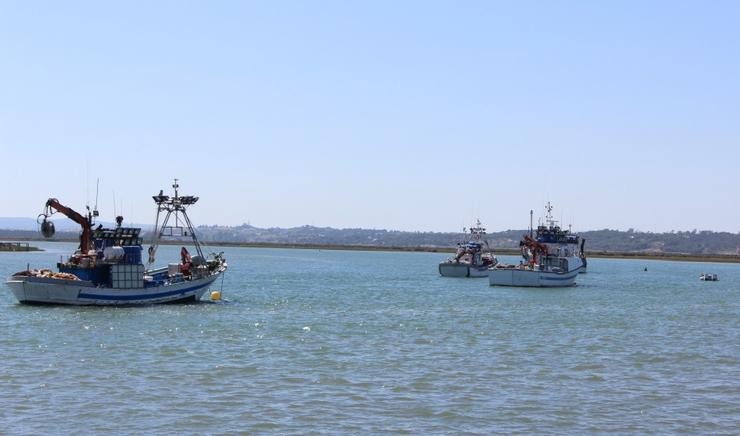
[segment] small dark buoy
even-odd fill
[[[648,270],[646,266],[644,269],[644,271],[647,271]]]

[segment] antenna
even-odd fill
[[[533,235],[533,211],[531,208],[530,213],[530,225],[529,229],[530,237],[534,236]]]
[[[174,182],[172,186],[174,190],[175,196],[173,197],[178,198],[178,190],[179,186],[177,178],[174,178]],[[180,226],[179,221],[179,214],[175,213],[175,224],[178,228]]]
[[[99,178],[97,178],[96,185],[96,194],[95,203],[93,211],[93,217],[97,217],[99,216],[98,207],[99,184]]]
[[[548,226],[552,227],[559,221],[555,221],[552,216],[552,212],[553,208],[550,202],[548,201],[546,207],[545,205],[546,215],[545,220]]]
[[[85,173],[86,191],[86,206],[89,211],[89,202],[90,204],[89,197],[89,158],[90,157],[86,156],[86,169]]]

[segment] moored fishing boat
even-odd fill
[[[574,285],[578,274],[585,271],[586,261],[583,252],[583,241],[579,242],[579,238],[560,228],[552,218],[552,207],[548,201],[546,208],[546,219],[547,225],[538,226],[536,237],[533,237],[531,227],[530,234],[525,235],[520,243],[522,251],[522,260],[519,265],[499,264],[488,270],[489,284],[500,286],[547,287],[561,287]]]
[[[122,226],[123,217],[116,217],[116,227],[111,229],[99,226],[93,230],[93,219],[98,215],[96,210],[83,215],[60,203],[57,199],[51,198],[46,203],[44,213],[40,215],[42,232],[46,238],[54,235],[54,224],[47,219],[55,212],[60,212],[81,225],[80,246],[66,261],[57,263],[58,273],[47,269],[29,269],[13,274],[6,282],[19,302],[41,304],[94,305],[132,305],[198,301],[212,283],[226,271],[227,266],[223,253],[213,253],[206,259],[186,211],[187,207],[197,202],[198,196],[179,196],[177,179],[175,179],[173,197],[163,195],[162,191],[153,198],[157,206],[157,215],[152,243],[148,250],[148,263],[146,267],[142,262],[142,241],[140,228]],[[181,248],[179,262],[153,269],[157,249],[163,237],[190,238],[197,254],[192,257],[186,247]],[[165,215],[159,226],[160,215]],[[173,218],[174,225],[168,225]]]
[[[484,239],[486,229],[482,227],[480,220],[477,220],[475,227],[470,228],[470,232],[463,241],[459,243],[455,256],[440,263],[438,267],[440,275],[447,277],[488,277],[488,268],[496,265],[497,260],[489,246],[488,241]]]
[[[581,259],[582,265],[579,273],[585,273],[587,268],[587,261],[584,248],[585,243],[584,239],[568,230],[562,229],[552,217],[552,206],[549,201],[545,207],[546,214],[545,217],[546,225],[538,225],[534,238],[538,242],[545,245],[548,249],[550,253],[556,253],[560,256],[565,257],[577,256]]]

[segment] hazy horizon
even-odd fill
[[[265,229],[275,228],[280,229],[300,228],[308,226],[316,228],[330,228],[340,230],[360,229],[367,230],[413,232],[450,233],[463,233],[463,228],[456,230],[407,230],[387,228],[339,227],[305,224],[287,227],[275,226],[259,226],[246,222],[233,225],[229,225],[213,223],[200,223],[194,222],[194,227],[205,226],[221,226],[238,227],[244,225],[250,225],[256,228]],[[633,232],[651,233],[694,232],[692,231],[701,232],[707,231],[717,233],[727,232],[733,234],[740,234],[740,231],[736,232],[729,231],[697,228],[689,229],[673,229],[665,231],[654,231],[635,228],[620,229],[616,228],[610,228],[578,229],[572,228],[573,233],[582,233],[595,231],[610,230],[624,232],[635,231]],[[59,214],[55,214],[50,218],[56,223],[57,231],[66,231],[68,226],[70,231],[79,227],[75,222]],[[13,230],[34,231],[39,229],[30,227],[22,228],[8,228],[3,226],[8,224],[3,224],[5,220],[23,220],[36,221],[32,218],[26,217],[0,217],[0,230]],[[529,227],[500,229],[492,229],[484,226],[487,233],[493,233],[513,231],[527,231]],[[124,225],[132,226],[153,227],[153,223],[147,223],[133,222],[125,220]],[[109,225],[114,225],[114,219],[98,219],[94,222]],[[63,227],[60,227],[59,221],[64,221]],[[464,231],[468,232],[470,227],[466,226]],[[564,225],[563,228],[568,229],[568,225]],[[539,224],[535,221],[534,225],[535,227]]]

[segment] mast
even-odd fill
[[[552,212],[553,208],[550,202],[548,201],[546,207],[545,205],[546,215],[545,220],[548,226],[550,227],[554,227],[554,225],[558,222],[554,220],[552,216]]]
[[[199,197],[193,196],[180,196],[178,191],[179,185],[176,177],[172,186],[174,190],[174,196],[172,197],[163,194],[163,190],[160,190],[159,194],[152,197],[157,206],[157,210],[152,242],[148,250],[149,254],[148,262],[149,266],[154,263],[157,249],[163,237],[177,237],[188,236],[192,239],[198,255],[203,257],[202,251],[191,221],[187,215],[186,208],[198,201]],[[166,225],[174,215],[175,224],[172,226]],[[164,215],[161,226],[159,225],[160,215]],[[185,224],[185,228],[180,223],[180,216]]]
[[[530,237],[533,237],[533,210],[530,210],[530,222],[529,233]]]
[[[480,220],[479,217],[476,221],[476,225],[470,229],[471,234],[473,239],[477,241],[480,241],[482,236],[485,234],[485,228],[483,228]]]
[[[99,184],[99,177],[96,182],[96,196],[94,210],[93,208],[92,215],[94,217],[99,217],[98,204]]]

